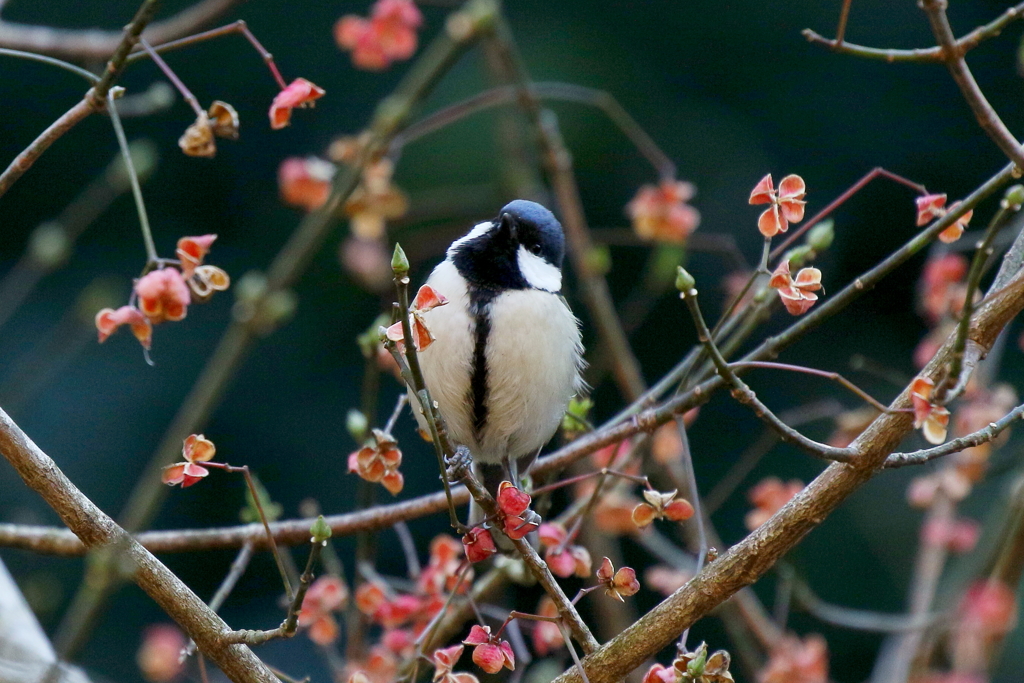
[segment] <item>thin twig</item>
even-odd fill
[[[211,610],[218,612],[220,608],[246,570],[253,554],[254,548],[253,543],[249,542],[243,545],[229,569],[228,573],[224,578],[208,604]],[[191,656],[195,651],[196,643],[191,639],[184,649],[185,656]]]
[[[134,164],[120,118],[116,109],[113,93],[108,93],[108,111],[123,158],[138,216],[147,257],[147,266],[153,264],[159,260],[152,234],[138,176],[135,170]]]
[[[140,38],[139,43],[157,66],[171,82],[178,91],[193,110],[197,117],[203,117],[204,111],[197,99],[178,76],[150,45],[144,38]]]
[[[996,422],[991,423],[977,431],[932,448],[906,453],[893,453],[885,460],[884,467],[890,469],[923,464],[942,457],[991,441],[1016,421],[1024,417],[1024,405],[1019,405]]]
[[[43,63],[63,69],[86,79],[92,86],[99,82],[99,77],[87,70],[59,59],[36,53],[10,49],[6,48],[0,48],[0,56],[5,56]]]

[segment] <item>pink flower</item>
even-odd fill
[[[564,638],[557,623],[546,621],[536,621],[533,633],[533,642],[534,650],[539,656],[544,657],[550,652],[564,646]],[[560,617],[553,600],[545,594],[538,603],[537,615],[547,617]]]
[[[472,564],[486,559],[498,551],[490,531],[481,527],[474,527],[462,537],[462,542],[468,559]]]
[[[352,51],[352,62],[357,68],[373,71],[385,70],[393,61],[408,59],[415,52],[418,40],[416,30],[422,25],[422,15],[412,0],[379,0],[374,6],[369,19],[353,15],[346,15],[335,24],[334,31],[335,40],[342,49]]]
[[[540,524],[538,532],[540,540],[542,546],[547,548],[545,555],[545,561],[554,575],[565,578],[575,575],[582,578],[590,575],[592,561],[589,552],[586,548],[568,543],[568,535],[563,525],[556,522]]]
[[[938,445],[945,441],[949,418],[949,411],[943,406],[937,405],[931,402],[931,398],[934,387],[934,382],[928,378],[918,376],[912,383],[910,389],[915,418],[914,427],[921,430],[926,440],[930,443]]]
[[[155,624],[146,628],[143,635],[143,640],[136,656],[136,661],[145,679],[151,683],[167,683],[179,677],[183,669],[181,654],[186,645],[186,640],[178,628],[170,624]]]
[[[768,662],[758,675],[758,683],[827,683],[829,679],[828,674],[828,659],[827,644],[823,637],[813,633],[802,640],[795,636],[787,635],[782,637],[774,647]]]
[[[930,546],[943,547],[954,553],[965,553],[971,551],[975,546],[980,535],[980,527],[977,522],[967,519],[956,519],[948,521],[934,518],[926,522],[921,529],[922,540]]]
[[[506,535],[514,541],[522,538],[532,531],[538,528],[539,517],[535,512],[528,510],[532,499],[529,495],[514,486],[511,482],[504,481],[499,484],[497,499],[499,511],[499,520]]]
[[[632,220],[634,230],[641,239],[661,241],[682,244],[697,227],[700,221],[700,215],[698,211],[685,203],[694,196],[695,188],[691,183],[672,180],[664,180],[657,186],[644,184],[626,207],[626,212]]]
[[[139,307],[142,313],[154,324],[169,320],[176,321],[183,319],[187,313],[187,308],[191,301],[189,290],[181,273],[175,268],[162,268],[151,272],[136,281],[134,290],[139,300]]]
[[[143,313],[133,306],[122,306],[116,310],[108,308],[101,309],[96,315],[95,322],[98,332],[99,343],[103,343],[121,325],[129,325],[133,334],[145,349],[150,349],[152,340],[152,326],[149,320]]]
[[[758,220],[759,231],[766,237],[770,238],[777,234],[786,232],[790,223],[800,222],[804,216],[806,188],[804,180],[798,175],[787,175],[780,183],[777,192],[774,187],[770,172],[755,186],[748,200],[750,205],[770,204],[769,208],[762,213]]]
[[[475,646],[472,657],[474,662],[487,673],[494,674],[505,668],[515,670],[515,663],[514,654],[510,644],[496,636],[492,636],[489,626],[472,625],[469,636],[462,643]]]
[[[292,109],[298,107],[313,106],[314,101],[323,96],[325,91],[311,82],[303,78],[298,78],[287,86],[275,96],[269,111],[271,129],[280,129],[289,125]]]
[[[945,205],[947,198],[947,194],[928,194],[920,196],[915,199],[915,203],[917,208],[916,225],[919,227],[923,226],[935,219],[944,216],[946,212]]]
[[[920,290],[921,294],[921,308],[928,321],[934,325],[946,314],[956,312],[962,308],[966,293],[963,281],[968,269],[968,261],[963,255],[952,253],[948,253],[936,258],[929,259],[925,265],[921,280]]]
[[[616,572],[610,560],[606,556],[596,574],[599,584],[604,585],[606,594],[624,602],[623,596],[632,596],[639,591],[640,585],[636,577],[635,570],[629,567],[623,567]]]
[[[748,492],[748,498],[755,508],[746,515],[745,522],[748,529],[752,531],[757,528],[777,512],[805,487],[802,481],[794,479],[786,483],[775,477],[767,477],[760,482]]]
[[[162,478],[163,483],[173,486],[179,484],[184,488],[197,483],[209,474],[209,470],[196,463],[211,461],[215,454],[215,445],[203,436],[193,434],[186,438],[183,445],[183,456],[186,462],[174,464],[164,468]]]
[[[433,677],[433,683],[478,683],[478,679],[474,675],[462,672],[458,673],[453,673],[452,669],[463,654],[464,646],[460,644],[446,648],[436,650],[432,657],[435,668],[435,673]]]
[[[280,165],[278,171],[278,182],[280,197],[285,204],[311,211],[320,207],[326,200],[330,192],[331,182],[335,174],[335,166],[329,162],[316,157],[288,157]]]
[[[816,302],[818,298],[814,291],[821,289],[821,270],[812,267],[804,268],[799,271],[795,280],[791,277],[789,261],[784,259],[773,273],[769,282],[770,287],[776,289],[783,304],[791,315],[801,315],[811,308]]]
[[[642,683],[679,683],[682,679],[682,675],[680,671],[674,667],[666,667],[659,663],[654,663],[647,671],[642,679]]]
[[[447,304],[448,300],[429,285],[423,285],[419,289],[415,298],[410,307],[410,322],[416,350],[421,351],[427,348],[435,339],[427,327],[422,314],[436,307]],[[388,339],[403,344],[405,339],[400,320],[388,328],[386,334]]]
[[[320,645],[327,645],[336,641],[339,635],[338,625],[331,613],[340,609],[348,602],[348,589],[340,579],[334,576],[326,575],[318,578],[309,588],[303,600],[298,620],[299,627],[309,627],[308,635],[311,640]]]

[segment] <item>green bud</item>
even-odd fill
[[[672,283],[677,274],[677,265],[686,261],[686,251],[683,246],[671,244],[658,244],[650,261],[650,274],[647,282],[651,285],[650,289],[656,289],[662,282],[666,287]]]
[[[789,261],[791,269],[797,269],[804,266],[808,261],[814,250],[808,245],[803,245],[790,250],[784,255],[783,259]]]
[[[324,544],[332,535],[332,531],[330,527],[326,522],[323,516],[319,515],[317,519],[310,528],[311,543],[315,543]]]
[[[1002,203],[1003,207],[1017,211],[1024,205],[1024,185],[1016,184],[1006,190]]]
[[[835,234],[834,229],[834,221],[830,218],[817,224],[807,233],[806,244],[811,247],[814,251],[819,252],[827,250],[831,245],[834,239]]]
[[[399,243],[396,243],[391,263],[392,269],[396,277],[404,277],[409,271],[410,265],[406,255]]]
[[[676,288],[680,293],[683,298],[689,294],[695,294],[695,280],[692,275],[681,266],[677,266],[677,273],[675,283]]]
[[[695,657],[688,662],[687,667],[687,673],[694,678],[698,678],[704,675],[707,653],[707,647],[703,642],[696,652]]]
[[[590,411],[595,403],[589,398],[578,398],[571,398],[562,421],[562,429],[569,435],[574,435],[586,431],[586,423]]]
[[[589,250],[585,257],[586,266],[590,272],[596,275],[602,275],[606,274],[610,271],[612,263],[609,249],[603,245],[596,245]]]
[[[390,324],[390,318],[385,314],[379,314],[366,330],[355,339],[365,359],[372,359],[375,355],[377,351],[377,345],[381,340],[380,328]]]
[[[367,417],[360,411],[354,408],[349,410],[346,416],[346,429],[356,442],[361,444],[365,439],[367,435],[368,425]]]
[[[64,227],[55,221],[49,221],[40,224],[31,234],[28,251],[36,264],[46,271],[54,270],[67,260],[71,252],[71,241]]]

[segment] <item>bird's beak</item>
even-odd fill
[[[517,237],[517,229],[514,217],[509,213],[504,213],[500,216],[499,223],[499,231],[505,231],[511,241],[515,241]]]

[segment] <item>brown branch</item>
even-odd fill
[[[801,34],[811,43],[826,46],[834,52],[893,63],[897,62],[944,63],[943,52],[941,46],[913,49],[880,49],[845,42],[843,38],[844,31],[837,29],[837,36],[834,40],[826,38],[810,29],[805,29]],[[976,47],[986,39],[998,36],[1006,25],[1024,15],[1024,2],[1007,9],[1004,13],[988,24],[976,28],[954,42],[961,55]]]
[[[88,99],[83,99],[77,103],[55,121],[45,130],[24,150],[20,153],[0,175],[0,198],[20,178],[51,145],[65,133],[96,110],[96,106]]]
[[[0,46],[56,56],[84,62],[106,60],[115,52],[123,37],[123,32],[92,29],[65,29],[15,23],[0,20]],[[163,43],[188,35],[218,18],[242,0],[203,0],[168,19],[154,23],[147,28],[143,34],[150,43]]]
[[[878,471],[899,442],[912,429],[912,418],[904,412],[880,415],[850,447],[859,454],[852,463],[833,463],[775,515],[624,632],[584,659],[583,664],[591,683],[611,683],[620,679],[671,642],[685,629],[744,587],[753,583]],[[972,323],[971,339],[988,349],[1000,332],[1024,306],[1024,279],[1018,277],[1013,284],[980,308]],[[939,378],[948,359],[955,339],[951,336],[921,374],[934,380]],[[557,683],[574,683],[581,680],[576,669],[569,669],[556,679]],[[909,390],[905,389],[890,407],[898,410],[910,406]]]
[[[201,652],[215,662],[232,682],[279,683],[277,679],[245,645],[223,646],[219,638],[231,630],[215,613],[169,570],[77,489],[50,458],[37,447],[0,408],[0,450],[28,486],[37,492],[89,549],[106,549],[117,553],[132,566],[131,577],[198,645]]]
[[[1014,162],[1018,168],[1024,169],[1024,150],[989,103],[980,89],[964,59],[964,52],[957,43],[950,26],[946,12],[947,0],[921,0],[920,5],[927,15],[934,35],[942,51],[943,60],[981,127],[1010,160]]]

